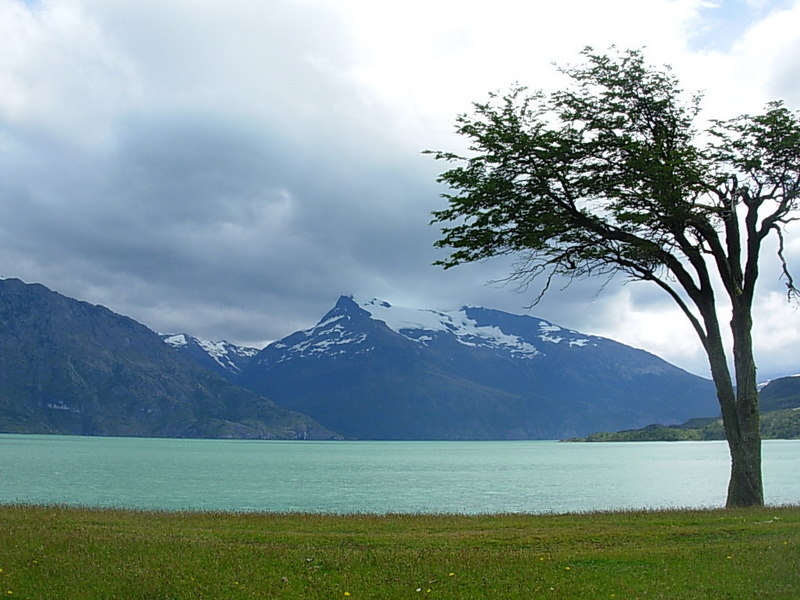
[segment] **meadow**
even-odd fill
[[[797,599],[800,595],[800,507],[733,510],[628,512],[554,515],[347,515],[183,512],[179,513],[16,505],[0,506],[0,592],[5,598],[56,599],[215,599],[280,598],[309,600],[423,598],[462,599],[677,599]]]

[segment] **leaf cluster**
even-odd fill
[[[690,292],[704,284],[706,256],[712,256],[731,290],[743,286],[738,260],[741,249],[738,206],[743,202],[753,223],[746,232],[764,236],[787,222],[797,207],[800,166],[800,125],[797,116],[779,103],[772,103],[765,114],[715,122],[705,136],[693,124],[700,111],[700,95],[686,96],[669,68],[658,69],[647,65],[640,50],[630,50],[609,56],[584,49],[585,64],[559,69],[572,83],[566,88],[549,94],[516,86],[505,94],[491,94],[487,102],[474,104],[474,114],[457,117],[457,132],[471,140],[467,155],[430,151],[436,158],[454,164],[438,178],[449,187],[447,208],[433,213],[433,223],[444,223],[438,247],[452,249],[449,257],[437,263],[445,267],[511,253],[519,258],[513,278],[527,280],[543,273],[576,277],[622,272],[633,278],[663,282],[666,272]],[[700,281],[694,281],[681,265],[688,262],[701,271]],[[769,215],[753,216],[768,203]]]

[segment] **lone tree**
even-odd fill
[[[457,131],[470,139],[468,157],[449,152],[431,152],[436,158],[457,164],[438,178],[449,186],[448,208],[433,213],[433,223],[443,223],[442,236],[435,246],[451,249],[448,258],[437,263],[446,268],[499,255],[513,254],[516,259],[509,278],[526,285],[536,279],[540,284],[538,302],[556,276],[579,278],[623,274],[629,279],[653,282],[672,298],[691,323],[707,353],[732,458],[727,501],[728,507],[763,505],[758,399],[752,340],[752,309],[762,248],[771,235],[777,239],[777,256],[790,297],[798,294],[783,255],[785,225],[796,218],[800,193],[800,118],[780,102],[769,103],[764,113],[714,121],[702,132],[692,125],[700,111],[700,96],[686,97],[668,67],[656,68],[646,64],[639,49],[600,55],[587,47],[582,65],[558,69],[570,79],[567,88],[548,94],[517,87],[505,95],[491,94],[488,102],[474,104],[474,114],[457,117]],[[730,309],[733,378],[719,316]]]

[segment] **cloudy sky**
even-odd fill
[[[508,89],[515,82],[550,90],[559,83],[553,65],[575,62],[582,47],[645,47],[650,62],[671,64],[687,90],[704,90],[707,116],[724,117],[761,109],[768,100],[782,97],[791,108],[800,108],[800,0],[493,0],[403,0],[0,0],[0,277],[17,277],[131,316],[154,329],[258,346],[314,324],[343,294],[382,298],[399,305],[441,309],[478,305],[534,315],[583,332],[608,336],[653,352],[695,373],[707,375],[707,365],[692,331],[664,294],[644,284],[613,282],[597,297],[598,282],[586,281],[550,295],[528,312],[531,295],[486,282],[504,277],[510,265],[500,260],[444,271],[430,264],[442,255],[432,247],[439,230],[429,225],[431,211],[444,206],[435,177],[445,166],[420,153],[425,149],[461,149],[463,142],[454,135],[454,118],[492,91]],[[761,377],[800,371],[800,311],[787,305],[776,267],[764,263],[755,333]],[[790,237],[787,251],[800,278],[800,231]]]

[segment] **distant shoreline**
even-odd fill
[[[633,442],[656,441],[716,441],[726,439],[721,418],[707,418],[693,419],[681,425],[666,425],[654,424],[638,429],[624,430],[616,432],[603,432],[593,433],[585,437],[579,437],[561,440],[565,442],[614,442],[629,441]],[[793,440],[800,439],[800,407],[795,407],[762,413],[761,418],[761,432],[763,440]]]

